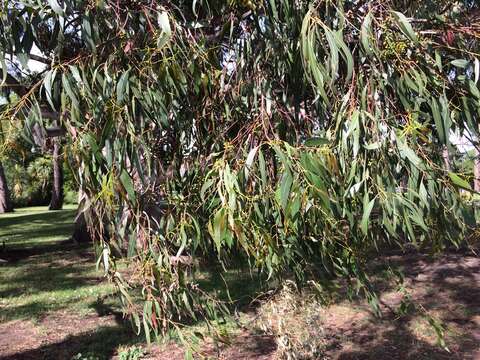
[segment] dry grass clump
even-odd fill
[[[297,288],[293,282],[287,281],[279,292],[260,306],[256,325],[268,334],[274,335],[277,343],[276,359],[287,360],[327,359],[324,354],[326,343],[324,339],[325,334],[321,325],[320,311],[321,305],[318,299],[313,293],[303,292],[299,292]]]

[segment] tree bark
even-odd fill
[[[63,205],[63,200],[64,196],[63,191],[63,184],[64,180],[62,159],[61,152],[61,138],[54,138],[53,141],[54,145],[53,154],[53,178],[52,195],[49,210],[58,210],[62,209]]]
[[[4,171],[3,166],[0,161],[0,213],[12,212],[13,210],[13,206],[10,198],[10,194]]]
[[[74,230],[72,236],[72,240],[76,243],[85,243],[92,242],[92,238],[88,230],[86,221],[85,216],[83,210],[83,202],[85,195],[80,187],[78,194],[78,206],[77,215],[75,219]]]
[[[76,243],[87,243],[92,242],[92,239],[88,230],[84,214],[83,213],[79,213],[76,218],[75,221],[74,227],[74,231],[72,235],[72,240]]]
[[[474,189],[476,192],[480,192],[480,151],[475,146],[475,152],[474,167],[473,171],[474,177]]]
[[[444,146],[442,150],[442,157],[444,162],[445,168],[446,170],[450,172],[451,170],[451,166],[450,162],[449,151],[447,146]]]

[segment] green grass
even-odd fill
[[[104,315],[119,311],[118,300],[114,295],[114,286],[103,277],[102,269],[97,270],[95,265],[96,261],[91,245],[76,245],[68,241],[72,233],[76,207],[68,204],[62,211],[50,211],[45,207],[34,207],[18,209],[13,213],[0,215],[0,265],[0,326],[11,321],[33,321],[36,333],[41,334],[57,331],[58,326],[63,329],[69,328],[68,319],[100,319]],[[59,342],[46,342],[39,348],[33,347],[16,354],[19,358],[63,358],[68,359],[77,354],[83,354],[77,358],[85,359],[91,353],[94,359],[110,359],[121,347],[130,346],[142,340],[133,335],[128,323],[111,321],[107,324],[99,324],[95,330],[86,332],[81,325],[64,334],[66,340]],[[63,324],[56,324],[50,317],[62,319],[64,313],[65,319]],[[1,335],[7,337],[18,335],[6,332]]]
[[[94,254],[87,248],[66,242],[72,233],[75,210],[73,206],[68,206],[62,211],[49,211],[44,207],[26,208],[18,210],[11,214],[0,215],[0,242],[4,244],[4,248],[0,255],[0,259],[5,258],[9,261],[0,265],[0,322],[19,319],[37,319],[52,311],[66,310],[80,314],[94,312],[97,299],[111,293],[113,289],[111,284],[104,280],[101,270],[96,271]]]
[[[35,246],[53,244],[63,240],[68,240],[72,233],[73,229],[73,222],[76,210],[76,205],[66,205],[63,210],[57,211],[50,211],[45,207],[32,207],[16,209],[14,213],[0,214],[0,245],[4,242],[7,249],[29,248]]]

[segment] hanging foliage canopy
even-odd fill
[[[379,251],[392,246],[411,246],[441,250],[449,244],[460,245],[474,226],[473,208],[459,197],[460,189],[470,190],[470,181],[449,167],[450,135],[454,130],[477,138],[480,106],[479,78],[480,74],[480,11],[477,1],[337,0],[227,0],[162,1],[140,0],[3,0],[0,17],[0,58],[3,92],[14,91],[20,96],[2,114],[4,119],[22,118],[48,126],[57,120],[66,131],[69,156],[82,192],[81,211],[101,251],[105,269],[118,286],[128,315],[148,334],[162,332],[185,316],[213,317],[223,305],[203,291],[190,272],[207,259],[215,258],[225,269],[242,260],[268,277],[293,277],[300,285],[310,281],[320,284],[335,275],[358,280],[358,288],[371,297],[363,265]],[[117,270],[114,259],[127,254],[134,275],[128,282]],[[23,76],[31,60],[43,62],[45,69]]]

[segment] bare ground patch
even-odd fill
[[[480,359],[480,261],[478,257],[461,254],[448,254],[434,259],[421,255],[402,255],[384,258],[376,265],[378,274],[384,269],[393,268],[402,270],[405,277],[402,284],[394,283],[380,276],[375,277],[374,283],[380,297],[380,306],[383,314],[381,318],[374,315],[371,308],[365,301],[358,299],[352,302],[336,298],[330,306],[324,306],[313,298],[305,300],[288,291],[281,293],[273,302],[262,307],[259,323],[276,335],[279,346],[277,357],[286,358],[294,354],[300,359],[333,359],[337,360],[358,359],[409,359],[413,360]],[[439,347],[437,334],[430,321],[436,321],[441,327],[448,351]]]

